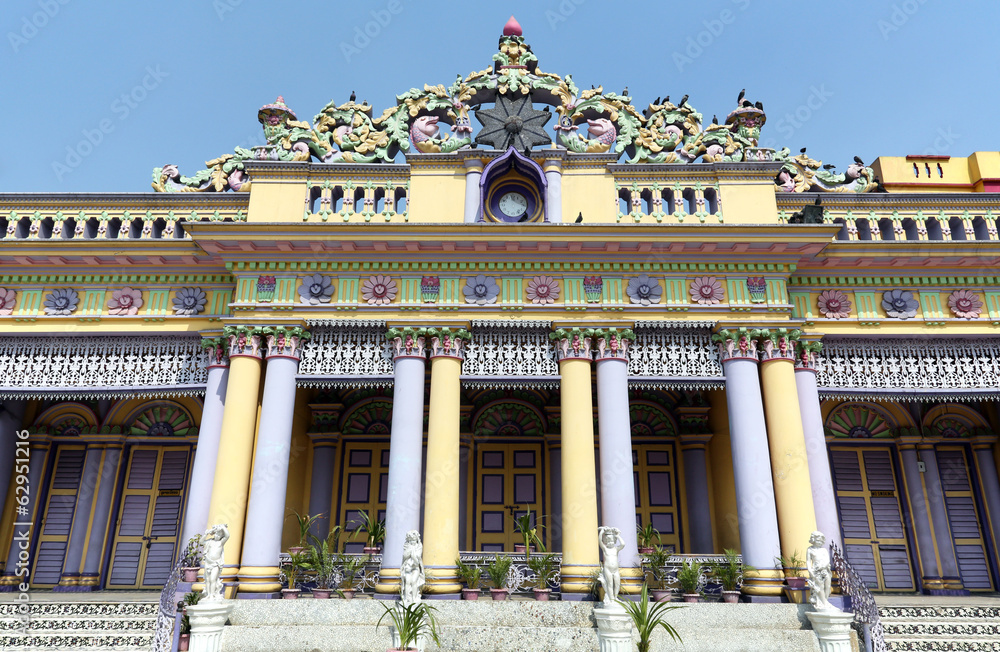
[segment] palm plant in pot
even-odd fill
[[[298,598],[301,591],[302,580],[304,571],[308,568],[309,562],[309,554],[304,552],[290,553],[289,560],[282,565],[282,571],[287,579],[288,583],[288,587],[281,590],[283,599],[294,599]]]
[[[681,567],[676,574],[677,582],[682,593],[685,602],[695,603],[701,601],[700,586],[701,586],[703,569],[701,565],[689,560],[684,560]]]
[[[402,652],[408,650],[417,650],[420,640],[429,637],[437,646],[441,645],[436,621],[434,615],[437,609],[423,601],[410,604],[394,603],[381,605],[385,611],[377,623],[376,627],[380,626],[387,615],[391,620],[394,631],[394,647],[386,652]]]
[[[330,549],[328,541],[322,541],[311,547],[309,554],[309,567],[316,573],[316,587],[311,591],[314,599],[329,599],[335,588],[338,567],[336,554]]]
[[[312,536],[310,531],[313,526],[324,515],[320,514],[311,516],[307,514],[300,514],[297,512],[292,512],[296,519],[300,533],[298,545],[289,547],[289,554],[301,553],[306,547],[309,541]]]
[[[806,587],[807,581],[805,575],[805,562],[799,555],[798,550],[793,550],[788,557],[782,556],[776,557],[774,560],[776,567],[783,569],[787,586],[791,589],[796,590],[800,590]]]
[[[386,528],[384,519],[374,519],[365,511],[360,512],[361,526],[367,534],[367,539],[364,551],[367,554],[374,554],[380,552],[381,548],[381,543],[385,540]]]
[[[739,590],[743,577],[743,573],[751,568],[742,564],[739,556],[734,549],[725,549],[723,559],[712,563],[710,567],[711,574],[721,585],[723,601],[727,603],[737,603],[739,599]]]
[[[487,566],[487,574],[491,581],[492,587],[490,590],[491,596],[494,601],[499,601],[506,600],[509,593],[507,586],[507,578],[513,562],[512,558],[508,556],[503,556],[496,554],[494,560]]]
[[[477,600],[480,594],[480,590],[478,586],[481,577],[482,571],[481,567],[463,562],[460,558],[456,558],[456,562],[457,574],[460,580],[466,585],[462,590],[462,598],[465,600]]]
[[[515,524],[515,531],[523,538],[523,544],[515,544],[515,553],[520,553],[531,554],[533,545],[537,546],[537,550],[542,551],[546,550],[538,534],[538,522],[544,518],[541,516],[533,517],[529,508],[525,513],[513,519]]]
[[[681,606],[671,606],[664,604],[650,603],[648,596],[648,588],[645,581],[641,588],[639,600],[635,602],[629,601],[619,602],[631,618],[639,637],[637,644],[637,652],[649,652],[652,634],[657,627],[662,627],[675,642],[682,643],[681,637],[673,626],[666,622],[665,613],[670,610],[681,608]]]
[[[202,534],[195,534],[188,542],[184,550],[181,561],[182,581],[187,582],[196,582],[202,559],[203,549]]]
[[[657,546],[644,556],[643,563],[646,574],[652,575],[655,588],[651,589],[654,602],[669,602],[673,596],[669,585],[671,578],[671,573],[667,566],[671,555],[668,549],[661,546]]]
[[[355,591],[354,589],[356,577],[359,571],[363,569],[369,559],[368,555],[360,556],[355,555],[339,554],[337,563],[343,573],[339,595],[345,599],[350,599],[354,597]]]
[[[649,554],[653,552],[654,546],[662,544],[661,535],[651,522],[643,526],[637,526],[637,541],[639,554]]]
[[[530,570],[536,574],[536,585],[533,589],[534,598],[538,601],[549,601],[551,593],[550,582],[555,572],[556,566],[556,555],[551,553],[545,553],[529,557],[527,564]]]

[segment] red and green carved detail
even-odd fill
[[[146,410],[138,416],[130,428],[130,434],[139,436],[160,437],[184,436],[197,434],[198,429],[193,419],[182,409],[172,406],[155,406]]]
[[[850,438],[891,438],[893,434],[892,429],[884,417],[872,408],[864,405],[851,404],[837,409],[827,419],[827,431],[835,437]]]

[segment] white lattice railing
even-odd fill
[[[542,321],[527,321],[521,322],[498,320],[474,320],[471,325],[472,341],[467,345],[466,358],[463,367],[463,379],[469,386],[500,386],[511,383],[513,379],[553,383],[558,382],[558,366],[549,336],[552,324]]]
[[[304,386],[337,386],[345,384],[356,384],[360,381],[370,384],[390,384],[393,372],[392,356],[385,336],[386,326],[384,321],[374,320],[321,320],[310,322],[312,338],[302,347],[298,372],[298,384]]]
[[[720,386],[724,381],[723,371],[716,348],[711,341],[711,323],[705,322],[636,322],[635,327],[636,341],[629,351],[629,375],[631,384],[642,386],[657,386],[668,380],[674,386],[679,384],[693,388],[704,388]]]

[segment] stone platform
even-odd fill
[[[391,643],[388,627],[374,628],[383,611],[379,602],[367,599],[343,600],[238,600],[223,635],[224,652],[385,652]],[[440,649],[473,652],[493,652],[521,650],[560,651],[598,651],[593,603],[516,601],[496,602],[479,600],[475,602],[435,601],[442,642]],[[689,652],[819,652],[818,642],[804,614],[805,606],[790,604],[735,604],[708,603],[683,606],[670,612],[668,620],[683,638],[683,646],[672,642],[661,629],[653,636],[653,651],[682,650]]]

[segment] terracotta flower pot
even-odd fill
[[[480,589],[462,588],[462,600],[469,600],[473,601],[477,600],[480,594]]]
[[[655,551],[652,547],[639,547],[638,549],[638,553],[646,555],[651,554]]]
[[[182,582],[196,582],[199,569],[198,567],[183,567],[182,570]]]
[[[802,577],[786,577],[786,583],[790,589],[799,590],[806,588],[807,584],[807,579]]]
[[[179,635],[177,651],[181,652],[189,650],[190,638],[190,634],[186,633]]]
[[[312,591],[312,595],[314,599],[328,599],[331,597],[332,591],[331,589],[315,588]]]
[[[545,589],[533,588],[534,597],[536,601],[550,601],[551,589]]]
[[[725,603],[734,604],[739,602],[740,591],[731,591],[723,590],[722,593],[723,602]]]
[[[683,594],[683,601],[687,603],[697,603],[701,602],[701,598],[700,594],[694,593],[696,594]]]
[[[363,548],[363,553],[368,555],[377,554],[381,551],[381,547],[378,546],[370,547],[367,546]]]
[[[343,599],[353,599],[355,595],[355,590],[351,589],[343,589],[341,591]]]
[[[515,547],[515,554],[529,554],[535,552],[535,546],[530,546],[527,553],[524,544],[515,544],[514,549]]]
[[[490,593],[493,601],[503,601],[507,599],[508,595],[507,589],[503,589],[491,588]]]
[[[294,547],[289,547],[288,552],[291,555],[295,555],[300,554],[304,550],[304,546],[292,546]]]
[[[281,589],[282,599],[297,599],[301,593],[301,589]]]
[[[672,590],[654,589],[651,591],[653,598],[653,602],[670,602],[672,599]]]

